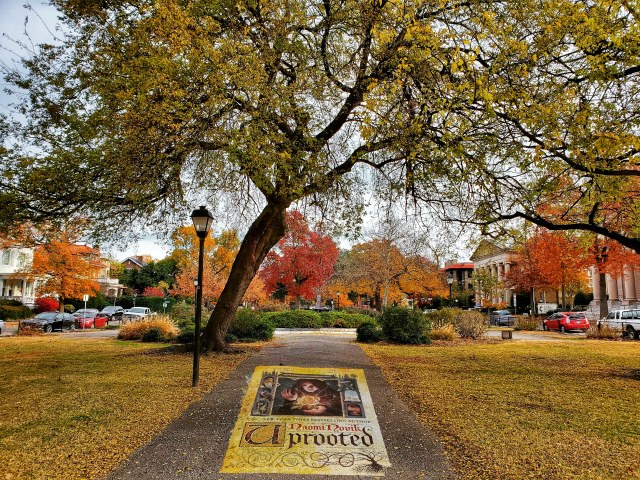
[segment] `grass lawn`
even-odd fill
[[[537,342],[533,341],[441,344],[423,347],[411,347],[380,345],[362,345],[370,358],[381,367],[388,381],[424,423],[439,435],[462,479],[612,479],[640,479],[640,342],[580,340],[563,342]]]
[[[3,338],[0,342],[0,395],[2,411],[0,418],[0,443],[2,480],[15,479],[71,479],[102,478],[135,449],[148,441],[187,407],[229,374],[248,354],[211,354],[203,357],[200,366],[200,387],[191,388],[192,354],[169,353],[163,344],[125,342],[112,339],[80,339],[46,336]]]

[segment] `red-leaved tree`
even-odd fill
[[[145,288],[143,292],[143,296],[148,297],[163,297],[165,296],[165,292],[161,289],[157,287],[154,287],[150,286]]]
[[[289,295],[294,297],[299,307],[300,298],[313,299],[322,285],[330,278],[333,273],[334,266],[338,258],[338,248],[331,238],[309,228],[307,221],[299,211],[287,212],[286,222],[287,229],[284,237],[267,256],[263,265],[260,275],[264,282],[266,290],[269,294],[273,293],[276,289],[284,287]]]
[[[49,297],[40,297],[35,299],[35,303],[37,307],[39,313],[45,312],[56,311],[59,309],[59,302],[55,298]]]

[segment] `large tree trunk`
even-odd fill
[[[606,274],[601,272],[599,268],[598,273],[598,280],[600,288],[600,294],[599,315],[599,319],[606,318],[608,314],[608,295],[606,278]]]
[[[224,351],[226,347],[225,336],[243,296],[257,272],[262,262],[270,250],[285,235],[285,212],[288,205],[269,203],[252,224],[243,240],[230,272],[229,277],[211,316],[203,335],[203,342],[204,350]]]

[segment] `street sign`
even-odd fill
[[[86,302],[89,300],[89,296],[88,294],[84,294],[83,297],[83,301]]]

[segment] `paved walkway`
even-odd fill
[[[418,479],[447,480],[455,478],[436,438],[420,424],[404,404],[396,398],[379,370],[355,343],[341,335],[311,335],[301,332],[277,337],[274,342],[241,364],[238,369],[199,402],[193,405],[178,419],[171,424],[158,436],[135,453],[109,476],[109,480],[228,479],[247,479],[256,480],[286,478],[334,478],[338,480],[352,478],[373,478],[361,476],[276,475],[272,474],[220,474],[219,470],[250,378],[256,366],[279,365],[324,368],[360,368],[364,370],[391,463],[384,476],[391,479]]]

